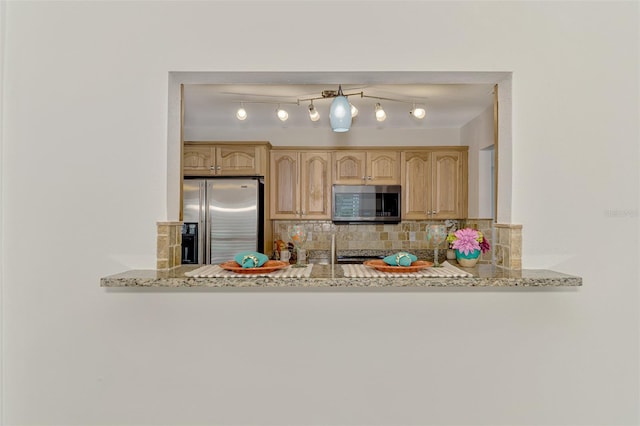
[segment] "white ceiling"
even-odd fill
[[[310,128],[329,126],[328,114],[331,98],[314,100],[314,104],[322,116],[320,121],[314,123],[309,118],[308,111],[309,101],[297,101],[301,99],[321,97],[324,90],[338,90],[337,85],[324,84],[185,84],[184,89],[185,112],[184,121],[185,128],[200,127],[227,129]],[[345,94],[358,93],[348,98],[360,111],[354,121],[352,127],[399,128],[424,129],[433,128],[461,128],[493,103],[493,83],[474,84],[343,84],[342,89]],[[409,114],[413,102],[426,105],[427,116],[422,120],[416,119]],[[381,124],[374,119],[374,104],[380,101],[387,114],[387,119]],[[275,111],[278,103],[289,112],[289,119],[284,123],[276,118]],[[249,116],[245,121],[236,120],[235,114],[242,101]],[[361,97],[360,92],[367,96],[397,99],[405,102],[397,102]]]

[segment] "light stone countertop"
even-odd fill
[[[452,261],[453,265],[474,276],[466,278],[442,278],[428,277],[420,278],[398,277],[380,277],[356,278],[344,277],[341,265],[326,265],[314,264],[310,278],[278,278],[247,275],[227,278],[200,278],[186,277],[184,274],[203,265],[183,265],[169,271],[149,270],[133,270],[101,278],[100,283],[101,287],[113,287],[117,288],[130,287],[194,288],[361,288],[365,287],[382,288],[458,287],[576,287],[582,285],[582,278],[575,276],[548,270],[509,270],[484,264],[471,268],[463,268]]]

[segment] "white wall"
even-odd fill
[[[469,175],[468,186],[468,195],[469,217],[474,218],[491,218],[491,200],[488,186],[491,184],[489,175],[487,175],[487,169],[486,158],[480,152],[494,144],[494,107],[490,106],[484,110],[481,114],[463,126],[460,130],[460,144],[469,146],[468,162],[469,164],[468,171]]]
[[[2,157],[2,313],[3,423],[8,425],[187,424],[224,424],[627,425],[639,423],[638,272],[628,266],[638,264],[638,202],[638,4],[633,2],[450,2],[308,2],[11,2],[6,4]],[[384,70],[513,71],[513,222],[524,224],[524,266],[548,268],[583,276],[585,286],[577,290],[347,291],[202,291],[106,290],[99,287],[99,277],[133,267],[153,267],[155,255],[155,221],[166,218],[168,71],[367,71]],[[344,17],[345,31],[329,31],[326,20]],[[628,233],[627,249],[614,256],[612,251]],[[319,41],[310,49],[307,36],[314,29]]]

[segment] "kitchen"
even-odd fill
[[[367,2],[267,2],[0,2],[4,59],[2,74],[2,256],[0,281],[2,310],[2,424],[29,424],[332,425],[622,425],[639,424],[638,401],[638,101],[638,2]],[[508,71],[513,73],[512,111],[513,142],[509,152],[499,149],[499,174],[511,156],[513,173],[500,185],[498,221],[523,225],[522,269],[551,269],[583,277],[583,287],[385,289],[98,287],[99,278],[127,270],[156,270],[157,221],[178,221],[180,201],[179,86],[170,72],[346,72],[351,71]],[[291,128],[291,146],[306,145],[304,133]],[[318,81],[335,86],[365,81],[341,79]],[[501,204],[506,186],[513,187],[507,210]],[[339,136],[329,136],[327,146],[340,145]],[[269,80],[267,84],[316,83]],[[206,140],[233,140],[226,133]],[[243,140],[266,140],[249,134]]]
[[[382,249],[423,249],[425,222],[449,219],[490,219],[493,215],[493,201],[489,195],[480,199],[478,185],[486,189],[493,186],[492,170],[494,137],[494,84],[360,84],[332,85],[186,84],[183,88],[184,105],[183,136],[186,142],[183,149],[184,176],[266,175],[265,253],[271,254],[273,240],[287,240],[286,229],[297,221],[307,224],[313,235],[307,245],[310,250],[329,250],[330,233],[337,235],[339,250],[372,248],[376,243]],[[335,224],[346,222],[332,217],[332,185],[400,185],[405,191],[402,201],[404,226],[386,226],[386,248],[373,233],[369,240],[361,238],[363,233],[376,231],[364,223],[349,233],[348,227]],[[347,132],[333,132],[329,122],[329,107],[339,92],[346,95],[355,118]],[[474,120],[482,131],[476,141],[461,136],[461,128]],[[223,171],[215,155],[247,163],[234,169],[228,160]],[[480,179],[480,153],[489,156],[485,174]],[[244,141],[270,141],[266,152]],[[468,148],[471,144],[473,176],[468,177]],[[276,119],[276,109],[288,114],[286,121]],[[411,232],[404,243],[399,240],[398,232]],[[373,114],[377,107],[386,114],[381,120]],[[233,152],[233,145],[227,140],[234,140],[243,152]],[[492,254],[488,253],[482,262],[490,263]],[[491,224],[486,220],[484,230],[490,230]],[[214,136],[224,144],[215,145]],[[468,205],[469,197],[472,201],[470,216]],[[242,117],[234,115],[237,110],[243,113]],[[468,180],[473,184],[470,195]],[[421,115],[413,113],[418,106]],[[432,170],[433,176],[424,176]],[[262,163],[266,156],[270,161]]]
[[[490,240],[496,238],[493,250],[482,255],[478,264],[491,270],[475,274],[500,278],[506,268],[510,278],[527,276],[521,270],[521,226],[495,223],[495,172],[493,162],[495,152],[497,85],[486,81],[481,84],[390,84],[345,85],[345,92],[356,112],[351,128],[344,132],[333,132],[327,117],[329,105],[343,89],[341,84],[336,91],[326,90],[327,85],[180,84],[181,109],[182,161],[183,199],[188,200],[183,190],[204,177],[211,181],[240,177],[258,177],[263,192],[258,203],[260,218],[255,241],[243,247],[243,251],[256,250],[279,259],[275,246],[289,240],[289,229],[295,225],[304,227],[309,238],[304,247],[310,264],[349,263],[383,257],[398,251],[412,251],[420,258],[440,263],[445,260],[445,246],[440,244],[438,252],[427,240],[427,226],[451,221],[461,228],[465,226],[480,230]],[[227,241],[214,248],[213,240],[194,230],[210,229],[200,213],[200,218],[187,215],[184,220],[188,243],[166,247],[160,245],[160,240],[176,241],[180,222],[159,223],[158,270],[175,269],[181,262],[187,264],[220,263],[233,257],[231,239],[229,229],[246,230],[247,225],[229,226],[220,221]],[[403,219],[379,221],[343,221],[335,217],[335,190],[348,184],[361,189],[384,185],[397,185]],[[373,118],[382,102],[390,118],[386,121]],[[428,107],[427,120],[413,114],[416,105]],[[184,207],[183,212],[206,209],[203,203]],[[395,78],[416,79],[414,74],[396,73]],[[506,78],[500,73],[489,76],[493,81]],[[561,273],[561,279],[552,285],[569,285]],[[310,112],[319,113],[325,120],[313,119]],[[217,249],[217,258],[206,258]],[[288,119],[284,120],[276,113],[286,113]],[[199,254],[189,260],[187,252]],[[580,280],[575,278],[570,285],[579,285]],[[290,247],[292,258],[298,252]],[[464,281],[463,285],[479,285]]]

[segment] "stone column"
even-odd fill
[[[168,221],[166,222],[157,222],[157,270],[164,270],[171,269],[181,265],[181,230],[182,222],[176,221]]]
[[[495,224],[496,232],[496,240],[494,248],[495,252],[495,261],[497,266],[509,269],[522,269],[522,225],[510,224]]]

